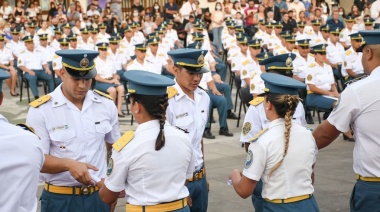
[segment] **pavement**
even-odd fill
[[[232,187],[227,185],[228,174],[236,168],[243,170],[246,158],[246,154],[244,149],[239,142],[240,133],[244,116],[244,109],[239,127],[236,127],[237,120],[228,120],[229,130],[234,133],[234,137],[227,137],[218,135],[219,130],[217,113],[214,109],[214,115],[217,123],[211,125],[211,130],[217,139],[204,139],[205,162],[207,169],[207,176],[210,186],[208,211],[213,212],[242,211],[254,211],[250,198],[242,199],[237,195]],[[354,143],[352,142],[343,141],[343,137],[339,136],[331,145],[324,149],[319,151],[315,168],[315,197],[322,212],[341,211],[349,211],[349,200],[352,189],[355,182],[355,175],[352,168],[352,154]],[[0,107],[0,113],[4,116],[13,124],[25,122],[28,109],[28,102],[25,88],[22,102],[19,101],[19,97],[11,97],[6,83],[3,83],[3,90],[5,97],[3,103]],[[130,123],[131,116],[129,115],[120,119],[120,129],[122,133],[128,130],[135,130],[137,126],[136,121],[132,126]],[[119,212],[125,211],[125,199],[119,199],[116,211]],[[313,121],[317,124],[308,126],[313,129],[317,127],[318,122],[316,114]],[[233,99],[237,93],[234,88],[232,94]],[[38,196],[41,194],[42,186],[39,186]],[[40,86],[40,95],[43,92]]]

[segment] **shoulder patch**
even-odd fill
[[[259,132],[253,137],[250,139],[250,142],[254,142],[269,129],[267,128],[264,129]]]
[[[108,99],[113,100],[113,98],[109,95],[100,91],[95,89],[94,92],[100,95],[101,96],[102,96]]]
[[[61,57],[56,54],[54,54],[53,58],[58,58]]]
[[[346,51],[345,54],[347,56],[349,56],[352,52],[350,49]]]
[[[34,108],[38,108],[40,105],[44,104],[50,100],[51,98],[51,96],[49,95],[45,95],[39,98],[40,99],[35,100],[29,104],[30,106]]]
[[[255,106],[256,106],[263,102],[265,98],[263,97],[257,97],[255,98],[248,103],[252,105]]]
[[[246,136],[249,132],[251,130],[252,126],[250,122],[245,122],[247,123],[244,123],[242,130],[243,137],[244,136]]]
[[[169,99],[173,97],[178,94],[178,92],[176,88],[174,87],[168,87],[167,90],[168,97]]]
[[[124,135],[119,138],[112,146],[117,152],[119,152],[132,140],[134,136],[134,132],[132,131],[127,131]]]
[[[314,63],[310,63],[309,66],[311,68],[316,66],[317,65],[313,62]]]

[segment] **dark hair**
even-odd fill
[[[285,143],[283,156],[281,160],[274,166],[270,172],[269,176],[270,175],[282,164],[284,158],[287,154],[289,144],[290,136],[290,132],[292,124],[292,119],[295,111],[298,105],[299,99],[298,95],[274,94],[276,93],[266,93],[266,101],[271,103],[274,107],[279,117],[285,119]]]
[[[168,96],[167,94],[163,95],[155,96],[157,95],[147,95],[131,94],[130,97],[132,97],[133,102],[132,103],[133,105],[136,101],[137,102],[142,105],[149,115],[153,117],[154,118],[159,120],[160,127],[160,131],[157,137],[155,145],[155,150],[157,151],[161,149],[165,144],[164,128],[166,117],[166,109],[168,105]]]

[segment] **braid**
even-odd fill
[[[271,102],[274,106],[279,116],[284,118],[285,120],[285,132],[284,134],[285,138],[285,142],[283,156],[281,160],[274,166],[270,172],[269,176],[281,165],[284,159],[287,154],[289,145],[290,137],[290,132],[292,125],[292,120],[294,113],[299,101],[298,97],[294,95],[283,95],[279,96],[275,96]],[[280,112],[276,109],[280,107],[284,108],[280,111]]]
[[[157,113],[157,115],[160,125],[160,131],[157,137],[155,146],[155,150],[157,151],[161,149],[165,144],[164,125],[165,125],[166,117],[166,109],[168,105],[168,98],[167,93],[164,97],[159,100],[159,113]]]
[[[166,119],[166,111],[168,104],[168,96],[167,94],[159,96],[143,95],[135,94],[131,94],[132,97],[134,102],[138,102],[142,105],[149,115],[158,120],[160,125],[160,130],[156,140],[155,146],[155,150],[157,151],[161,149],[165,144],[164,127]]]

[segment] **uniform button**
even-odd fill
[[[56,105],[59,103],[57,102],[53,103]]]
[[[97,98],[95,98],[93,99],[97,100]]]

